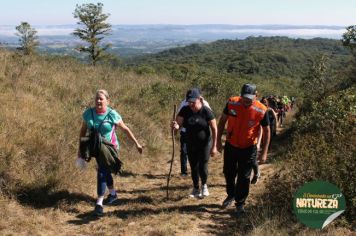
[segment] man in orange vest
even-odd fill
[[[217,149],[221,152],[223,147],[221,138],[227,122],[227,130],[226,141],[224,149],[224,165],[223,169],[226,183],[226,188],[227,196],[222,205],[224,208],[228,206],[235,200],[236,210],[236,215],[238,216],[245,212],[244,205],[249,193],[250,179],[253,164],[257,157],[257,149],[256,145],[261,125],[262,127],[264,140],[261,154],[258,158],[261,164],[267,160],[267,154],[270,137],[269,119],[267,109],[263,104],[256,100],[256,85],[252,84],[244,84],[241,90],[241,96],[231,97],[228,101],[218,123],[217,144]]]

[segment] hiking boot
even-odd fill
[[[245,212],[244,205],[239,205],[237,206],[236,207],[235,214],[233,214],[237,217],[238,217],[242,216]]]
[[[202,190],[200,196],[201,197],[205,197],[209,196],[209,193],[207,184],[205,184],[202,186]]]
[[[227,198],[223,201],[222,206],[222,208],[225,208],[232,204],[232,203],[234,200],[234,196],[227,196]]]
[[[199,197],[200,193],[199,189],[197,188],[193,188],[193,189],[189,196],[193,198],[195,197]]]
[[[104,214],[103,206],[96,204],[94,211],[94,215],[95,215],[99,217],[103,216]]]
[[[104,204],[107,205],[113,204],[114,203],[118,201],[118,199],[117,194],[113,195],[109,194],[105,200],[104,199]]]
[[[257,184],[258,181],[260,177],[260,173],[259,171],[256,175],[255,173],[251,181],[251,184]]]

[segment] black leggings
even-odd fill
[[[208,173],[208,163],[210,156],[210,146],[208,142],[206,145],[202,146],[198,146],[189,144],[187,145],[188,157],[191,169],[191,175],[193,182],[194,188],[199,188],[199,176],[203,185],[207,183]]]

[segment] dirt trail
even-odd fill
[[[8,234],[33,235],[212,235],[224,235],[233,233],[232,228],[238,224],[244,229],[250,229],[254,228],[253,216],[240,221],[232,216],[234,209],[233,205],[227,209],[221,209],[221,204],[225,197],[225,184],[222,169],[223,164],[222,155],[212,158],[209,165],[209,177],[208,181],[210,196],[204,199],[189,198],[188,195],[191,190],[191,177],[180,177],[179,172],[179,153],[175,158],[173,174],[170,186],[170,200],[166,202],[166,178],[169,167],[169,163],[162,165],[150,161],[139,173],[127,172],[124,176],[115,178],[120,201],[115,205],[105,207],[105,216],[101,218],[93,217],[92,212],[95,199],[87,193],[72,193],[65,197],[74,197],[76,201],[61,200],[55,206],[39,207],[24,206],[12,200],[0,200],[1,217],[0,224],[0,233],[4,235]],[[257,205],[261,196],[266,192],[265,186],[275,171],[274,164],[265,164],[260,167],[262,175],[259,182],[255,185],[251,185],[249,197],[247,201],[246,209],[251,209],[253,215],[259,209]],[[170,158],[171,152],[167,150],[166,156],[167,162]],[[288,123],[291,119],[291,112],[286,119]],[[273,159],[274,152],[268,157]],[[279,129],[279,133],[284,131]]]

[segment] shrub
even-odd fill
[[[319,103],[314,102],[308,112],[299,116],[298,120],[293,126],[289,149],[285,155],[287,161],[280,172],[271,183],[270,190],[271,190],[270,197],[273,197],[278,204],[276,206],[280,208],[291,203],[293,196],[297,189],[306,182],[317,180],[329,181],[339,187],[345,196],[347,206],[345,215],[350,223],[355,217],[356,188],[355,183],[356,175],[355,154],[356,150],[355,145],[356,141],[355,134],[356,110],[355,85],[347,90],[339,92],[326,98]]]

